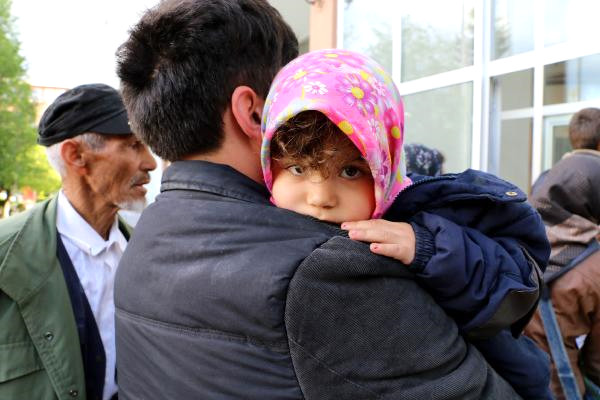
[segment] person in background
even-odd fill
[[[143,209],[149,174],[157,165],[149,150],[132,133],[121,97],[115,89],[103,84],[89,84],[76,87],[60,95],[47,109],[40,120],[38,143],[46,147],[49,162],[60,174],[62,187],[58,194],[25,212],[0,221],[0,386],[0,398],[45,400],[75,398],[106,400],[117,398],[113,287],[118,263],[132,230],[116,216],[119,209]]]
[[[437,150],[429,148],[421,144],[411,143],[404,146],[407,173],[414,173],[425,176],[430,176],[434,177],[443,174],[443,164],[445,160],[443,154]]]
[[[569,138],[571,146],[574,150],[563,155],[563,157],[567,157],[572,154],[589,151],[600,151],[600,109],[596,108],[586,108],[579,111],[573,115],[570,121],[568,130],[569,132]],[[531,190],[531,195],[535,194],[538,189],[542,184],[549,170],[543,171],[533,184]]]
[[[586,108],[573,115],[569,127],[569,137],[575,150],[567,154],[549,170],[531,197],[530,202],[539,212],[546,226],[546,230],[552,249],[549,264],[544,277],[548,280],[551,300],[567,354],[581,393],[585,393],[584,376],[596,385],[600,385],[600,252],[596,251],[553,281],[554,277],[562,274],[561,270],[583,253],[600,238],[600,109]],[[525,332],[550,354],[547,336],[540,314],[536,313]],[[554,362],[552,368],[552,390],[558,400],[565,398]]]

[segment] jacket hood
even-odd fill
[[[532,197],[532,203],[539,211],[547,225],[554,225],[562,223],[574,214],[596,225],[600,223],[600,171],[600,152],[585,150],[576,150],[566,156],[549,171],[541,187]]]
[[[585,150],[576,150],[563,158],[549,171],[541,185],[532,197],[531,202],[540,214],[546,226],[546,230],[552,249],[547,275],[549,276],[567,264],[571,260],[584,251],[590,241],[597,239],[600,234],[600,174],[600,152]]]

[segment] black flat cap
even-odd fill
[[[47,109],[42,116],[38,128],[38,143],[45,146],[51,145],[87,132],[91,132],[109,135],[127,135],[132,134],[128,121],[127,113],[120,95],[116,89],[104,84],[88,84],[75,87],[60,95]]]

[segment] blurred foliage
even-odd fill
[[[19,53],[19,43],[13,29],[13,21],[10,14],[11,6],[11,0],[0,0],[0,155],[0,191],[5,191],[10,194],[17,192],[26,185],[42,195],[56,191],[60,186],[60,179],[47,162],[44,149],[36,144],[35,105],[32,99],[32,91],[30,86],[24,79],[25,73],[24,60]]]

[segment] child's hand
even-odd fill
[[[351,222],[346,222],[341,225],[342,229],[347,230],[350,238],[356,240],[367,242],[371,242],[370,246],[370,250],[374,253],[394,258],[406,265],[411,264],[415,256],[416,240],[414,230],[410,224],[401,222],[393,222],[381,219],[376,219],[372,220],[367,220]]]

